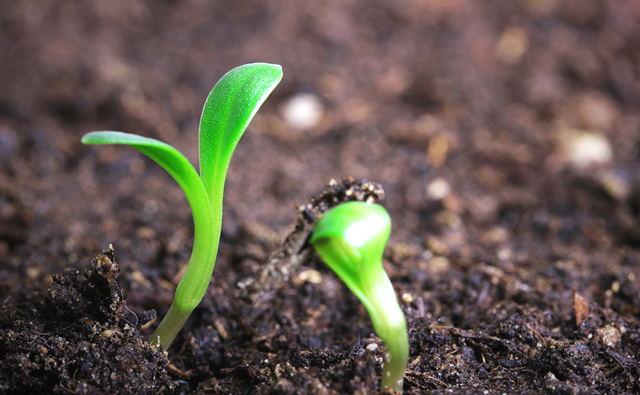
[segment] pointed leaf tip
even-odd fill
[[[213,200],[219,200],[224,186],[224,181],[231,157],[237,144],[251,120],[260,107],[282,78],[282,69],[280,65],[264,63],[253,63],[237,67],[225,74],[214,87],[206,100],[203,110],[200,123],[199,147],[201,178],[214,206]]]

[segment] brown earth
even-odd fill
[[[162,1],[158,2],[41,0],[0,2],[0,393],[64,393],[291,394],[377,393],[383,348],[362,305],[322,263],[314,259],[296,276],[252,305],[237,297],[239,281],[255,276],[294,228],[297,212],[293,202],[306,202],[331,180],[353,175],[381,183],[394,227],[384,262],[408,320],[412,352],[405,380],[405,393],[640,394],[640,156],[640,3],[634,0],[362,1]],[[91,130],[120,130],[160,139],[174,145],[195,163],[199,112],[210,88],[231,67],[256,61],[282,64],[286,76],[262,108],[238,146],[228,174],[220,254],[208,294],[166,355],[155,351],[143,341],[153,329],[151,309],[164,317],[192,244],[192,215],[181,190],[162,169],[130,148],[81,146],[80,137]],[[291,97],[310,92],[322,103],[323,115],[317,124],[301,131],[287,122],[282,110]],[[109,255],[93,261],[112,243],[119,268],[118,287],[96,271]]]

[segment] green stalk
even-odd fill
[[[187,268],[176,289],[174,300],[168,312],[151,337],[150,344],[155,345],[162,344],[166,348],[171,344],[193,311],[204,297],[213,273],[219,244],[220,226],[215,226],[211,208],[208,202],[208,197],[202,183],[196,183],[200,188],[199,194],[194,202],[187,196],[189,203],[192,208],[194,223],[194,243],[192,253]]]
[[[240,66],[225,74],[212,90],[205,103],[201,118],[199,136],[200,176],[186,158],[174,148],[157,140],[121,132],[106,131],[89,133],[82,138],[84,144],[124,144],[134,147],[158,163],[173,176],[185,193],[193,212],[194,228],[194,245],[187,268],[177,287],[174,300],[169,310],[150,340],[151,344],[168,348],[206,292],[214,269],[221,231],[224,184],[231,157],[244,131],[261,105],[282,78],[281,66],[263,63],[256,63]]]
[[[408,363],[409,353],[409,343],[405,317],[400,307],[389,279],[383,271],[379,279],[374,282],[379,285],[365,292],[375,310],[375,314],[370,313],[375,331],[385,344],[386,354],[386,362],[384,366],[381,382],[381,388],[390,388],[401,393],[403,384],[404,373]]]

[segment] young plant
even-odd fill
[[[225,74],[215,86],[206,100],[200,121],[199,136],[200,175],[183,155],[170,145],[154,139],[121,132],[107,131],[87,133],[81,140],[86,144],[124,144],[135,148],[152,159],[170,173],[184,191],[193,213],[194,227],[194,241],[193,250],[186,270],[177,287],[173,302],[168,312],[152,336],[151,343],[168,348],[192,312],[203,298],[212,276],[220,238],[224,184],[231,156],[244,131],[261,105],[282,78],[282,68],[278,65],[255,63],[238,67]]]
[[[389,215],[382,206],[360,202],[348,202],[335,207],[324,214],[317,224],[311,237],[310,242],[327,265],[337,274],[364,305],[372,320],[375,331],[385,343],[386,351],[386,359],[381,384],[382,388],[402,392],[404,373],[407,365],[409,353],[409,344],[405,318],[397,300],[394,290],[382,264],[383,251],[390,234],[391,223]]]

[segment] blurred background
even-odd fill
[[[172,144],[197,165],[197,128],[204,99],[217,80],[233,67],[250,62],[281,63],[285,77],[250,124],[232,160],[226,187],[222,250],[245,234],[274,247],[294,227],[294,202],[304,202],[331,180],[351,175],[381,182],[388,194],[384,203],[394,218],[393,244],[435,278],[452,266],[484,262],[526,278],[529,270],[553,278],[557,272],[577,267],[582,274],[560,278],[562,292],[569,292],[574,281],[585,281],[600,302],[611,281],[601,279],[604,272],[637,283],[621,274],[637,270],[639,196],[637,169],[640,119],[640,2],[633,0],[503,0],[497,1],[443,0],[212,1],[196,0],[132,1],[1,1],[0,10],[0,295],[26,293],[49,281],[51,273],[68,266],[81,266],[111,243],[131,271],[166,270],[166,278],[188,259],[192,235],[190,210],[180,189],[163,170],[131,148],[81,146],[80,136],[94,130],[118,130],[156,138]],[[32,278],[26,290],[16,287]]]

